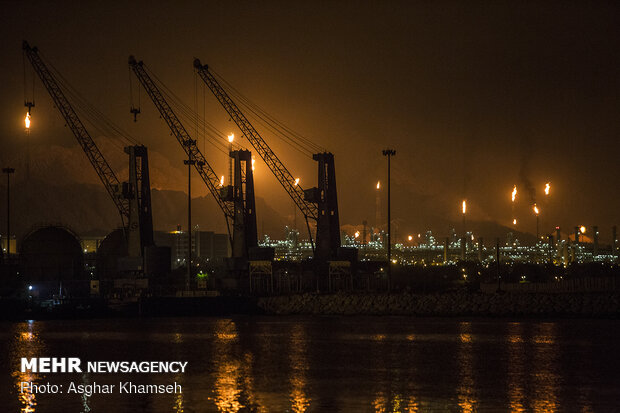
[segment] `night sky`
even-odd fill
[[[468,199],[468,221],[493,221],[509,227],[513,217],[509,194],[516,183],[520,192],[515,212],[521,231],[535,232],[531,203],[535,200],[541,207],[542,233],[554,226],[599,225],[603,242],[608,242],[610,225],[619,224],[620,90],[620,5],[614,2],[481,2],[341,1],[139,2],[3,1],[0,5],[0,71],[2,78],[0,113],[0,159],[4,168],[24,152],[22,39],[31,42],[91,102],[147,145],[152,154],[152,167],[161,171],[153,179],[153,187],[184,190],[183,153],[146,95],[142,92],[142,114],[135,125],[129,112],[128,56],[133,53],[190,106],[197,100],[199,112],[206,111],[208,120],[222,131],[240,133],[207,89],[205,101],[200,80],[197,88],[191,61],[197,56],[249,98],[301,134],[335,154],[342,225],[374,224],[376,181],[385,182],[387,164],[380,151],[389,146],[398,151],[393,161],[393,213],[402,234],[432,229],[440,235],[460,222],[461,199]],[[37,78],[31,144],[34,148],[79,148]],[[316,164],[265,132],[264,137],[305,188],[316,185]],[[259,159],[255,176],[257,194],[283,215],[292,215],[292,203]],[[217,173],[226,174],[227,157],[207,144],[205,152]],[[126,157],[112,145],[104,145],[114,165],[124,165]],[[545,200],[542,188],[548,180],[552,185],[552,196]],[[97,178],[91,169],[82,171],[93,183]],[[195,191],[203,196],[207,189],[200,184]],[[48,179],[80,179],[84,177],[60,176]],[[526,192],[527,184],[537,190],[535,195]]]

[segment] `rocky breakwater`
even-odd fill
[[[406,292],[389,294],[385,293],[361,293],[307,294],[261,297],[258,301],[258,306],[268,314],[365,315],[407,315],[430,316],[544,316],[587,317],[618,317],[620,313],[620,293],[566,293],[562,294],[528,293],[511,293],[489,294],[459,291],[423,295]]]

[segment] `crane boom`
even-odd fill
[[[23,49],[28,59],[49,93],[56,106],[57,107],[82,148],[116,206],[121,216],[121,220],[124,228],[129,219],[129,200],[124,198],[120,189],[122,188],[120,182],[107,162],[75,111],[65,96],[53,75],[49,70],[39,55],[37,47],[30,47],[28,43],[24,40],[23,45]]]
[[[196,169],[225,215],[228,221],[234,218],[234,207],[232,202],[225,200],[220,193],[219,189],[220,185],[220,180],[198,148],[195,140],[192,140],[190,136],[158,88],[144,68],[142,60],[138,62],[132,55],[129,59],[129,65],[157,108],[163,118],[169,127],[172,133],[190,158],[196,161],[194,165]]]
[[[194,59],[194,66],[203,80],[232,119],[268,166],[283,187],[303,214],[306,221],[310,218],[318,221],[318,210],[317,205],[305,199],[305,192],[285,166],[245,116],[212,74],[208,69],[208,65],[202,65],[199,59]]]

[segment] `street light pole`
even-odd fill
[[[188,150],[188,159],[184,160],[184,164],[188,166],[188,242],[187,265],[187,270],[185,284],[185,290],[190,291],[191,270],[192,250],[192,238],[191,215],[191,168],[196,162],[192,157],[191,147],[195,145],[196,141],[189,139],[185,144]]]
[[[10,255],[10,174],[14,174],[15,170],[16,169],[7,167],[2,169],[2,172],[7,174],[7,259]]]
[[[388,199],[387,238],[388,272],[388,292],[391,288],[391,283],[392,273],[391,269],[392,265],[391,254],[391,174],[391,157],[395,155],[397,151],[390,149],[386,149],[382,151],[384,156],[387,156],[388,162],[388,177],[387,181],[388,191]]]

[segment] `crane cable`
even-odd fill
[[[188,121],[190,126],[198,125],[203,127],[204,133],[200,134],[196,137],[201,137],[209,141],[215,149],[227,155],[228,155],[228,146],[223,141],[225,134],[205,119],[200,117],[198,114],[187,105],[160,79],[150,70],[149,70],[144,63],[143,66],[148,73],[157,83],[161,87],[161,91],[169,104],[172,103],[179,117],[183,117],[185,121]],[[211,131],[212,132],[207,132],[207,128]]]
[[[208,127],[211,131],[211,133],[205,133],[210,139],[211,137],[213,145],[219,145],[224,146],[226,145],[222,142],[224,133],[216,128],[215,126],[203,119],[177,96],[174,92],[153,73],[149,70],[149,75],[154,78],[163,89],[163,93],[167,100],[168,101],[172,101],[177,111],[183,115],[192,125],[195,123],[200,123],[204,128]]]
[[[29,102],[34,107],[35,99],[35,73],[34,68],[31,67],[32,71],[32,83],[31,81],[32,89],[32,100],[28,101],[28,86],[26,68],[26,58],[25,51],[22,51],[23,67],[23,72],[24,94],[24,106],[28,106]],[[30,112],[30,106],[29,108],[29,114]]]
[[[86,120],[96,129],[107,137],[112,138],[121,139],[130,144],[137,145],[142,145],[138,140],[119,126],[115,124],[106,116],[80,94],[53,64],[39,52],[38,53],[42,60],[50,67],[50,71],[55,77],[58,84],[61,85],[63,91],[72,98],[72,106],[83,115],[86,115]],[[111,139],[111,143],[122,151],[123,147]]]
[[[132,114],[136,109],[138,114],[139,112],[140,114],[141,106],[141,89],[138,85],[138,106],[136,107],[134,106],[133,91],[132,72],[130,67],[128,67],[129,82],[130,100],[130,110]]]
[[[282,132],[278,127],[268,120],[252,107],[247,104],[244,97],[233,92],[232,94],[236,101],[240,102],[240,104],[245,110],[245,114],[250,113],[254,115],[253,119],[268,129],[278,138],[285,142],[295,150],[299,152],[303,155],[311,158],[313,153],[311,149],[309,149],[301,144],[290,136]]]
[[[290,144],[298,149],[309,153],[324,152],[324,148],[310,140],[286,125],[270,114],[255,103],[245,96],[224,78],[216,72],[211,69],[209,69],[221,82],[227,86],[232,95],[234,95],[240,103],[256,116],[263,125],[270,127],[273,131],[277,133]]]

